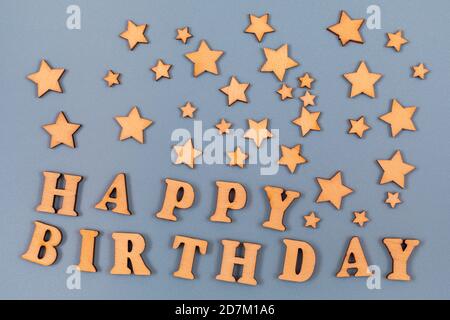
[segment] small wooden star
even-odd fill
[[[355,217],[354,218],[352,222],[359,225],[360,227],[364,227],[364,224],[370,220],[366,217],[367,213],[366,211],[362,211],[360,212],[354,211],[353,213]]]
[[[185,54],[185,57],[191,61],[194,65],[194,69],[193,73],[194,77],[197,77],[205,72],[208,72],[216,75],[220,73],[219,72],[217,66],[217,62],[219,58],[223,55],[224,51],[215,50],[211,50],[205,40],[202,40],[197,50],[197,51],[192,52]]]
[[[301,128],[301,133],[303,137],[307,134],[312,130],[316,131],[320,131],[321,129],[318,120],[320,116],[321,112],[309,112],[307,108],[303,107],[301,109],[301,113],[300,117],[297,118],[292,121],[293,123]]]
[[[400,51],[402,46],[407,43],[408,43],[408,40],[407,40],[403,37],[402,32],[403,31],[399,30],[395,33],[387,33],[388,40],[386,44],[386,47],[391,47],[395,49],[398,53]]]
[[[310,214],[304,216],[305,222],[304,226],[307,227],[309,227],[315,229],[317,228],[317,224],[322,220],[320,218],[316,216],[315,212],[310,212]]]
[[[309,90],[308,89],[304,95],[300,97],[300,100],[302,100],[304,108],[305,107],[310,106],[314,106],[315,104],[315,100],[316,96],[311,94]]]
[[[341,207],[342,199],[352,193],[353,191],[352,189],[343,184],[342,179],[342,174],[339,170],[332,178],[328,179],[320,178],[315,178],[321,189],[321,191],[316,200],[317,203],[329,201],[338,211]]]
[[[364,19],[352,19],[345,11],[341,11],[340,15],[340,19],[338,23],[327,28],[327,30],[338,36],[342,46],[344,46],[349,42],[353,42],[362,44],[364,41],[359,31],[364,22]]]
[[[121,132],[119,138],[120,141],[127,140],[125,139],[132,138],[138,142],[142,144],[144,143],[144,130],[154,122],[152,120],[141,117],[139,110],[135,105],[130,111],[127,116],[119,116],[115,117],[115,119],[121,127]]]
[[[250,84],[248,83],[240,83],[236,77],[232,76],[230,80],[229,85],[221,88],[219,90],[223,93],[228,96],[228,106],[230,106],[236,102],[239,101],[246,103],[248,102],[247,99],[245,92],[248,88]]]
[[[276,50],[268,48],[263,48],[266,60],[261,68],[261,72],[273,72],[275,76],[280,80],[278,81],[283,81],[286,70],[300,65],[294,60],[288,56],[288,45],[284,44],[277,49]]]
[[[128,45],[130,50],[133,50],[136,46],[137,44],[142,43],[147,43],[149,42],[145,35],[146,27],[147,29],[147,24],[137,25],[132,21],[128,20],[127,24],[127,28],[125,31],[120,34],[120,37],[128,41]]]
[[[360,138],[362,138],[366,130],[370,129],[370,125],[369,127],[365,122],[365,120],[364,116],[361,116],[360,118],[356,120],[352,119],[349,119],[350,125],[350,127],[348,131],[349,134],[354,134],[358,136]]]
[[[189,31],[189,27],[186,27],[182,28],[178,28],[177,31],[177,35],[175,39],[183,42],[183,44],[186,44],[188,40],[188,39],[192,37],[192,35]]]
[[[220,122],[215,125],[221,135],[229,133],[229,130],[232,125],[223,118],[222,118]]]
[[[107,83],[108,87],[112,87],[112,86],[120,84],[119,76],[122,74],[118,73],[113,72],[115,71],[109,70],[106,76],[103,78],[106,83]]]
[[[307,161],[301,154],[301,146],[302,145],[298,144],[291,148],[290,148],[284,145],[281,146],[282,157],[278,160],[278,164],[282,165],[286,165],[291,173],[294,173],[296,169],[297,165],[302,164],[307,162]]]
[[[420,64],[416,66],[412,66],[413,72],[413,77],[416,78],[425,79],[425,75],[429,72],[429,68],[428,70],[423,63],[420,63]]]
[[[248,119],[248,123],[249,129],[245,132],[244,137],[244,138],[251,139],[255,142],[256,146],[259,148],[264,140],[272,137],[272,133],[267,129],[268,123],[268,119],[266,118],[258,122],[251,119]]]
[[[241,151],[240,147],[237,147],[234,152],[229,152],[227,153],[230,160],[229,165],[232,166],[238,166],[241,168],[243,168],[245,164],[245,161],[248,157],[248,155]]]
[[[49,91],[53,91],[55,92],[62,93],[63,91],[59,83],[59,80],[65,71],[65,69],[61,68],[52,68],[45,60],[41,60],[40,66],[38,71],[34,73],[28,75],[27,78],[36,84],[37,90],[37,94],[39,98],[41,97]]]
[[[165,64],[162,59],[158,59],[157,64],[153,67],[151,69],[155,74],[155,80],[157,81],[163,77],[166,78],[170,79],[170,76],[169,71],[172,66],[171,64]]]
[[[390,125],[391,129],[391,133],[392,137],[396,137],[402,130],[416,131],[414,123],[412,119],[414,114],[416,110],[416,106],[404,107],[394,98],[391,105],[391,111],[379,117],[379,119],[385,122]]]
[[[188,102],[182,107],[180,107],[180,109],[182,112],[182,117],[185,118],[187,117],[192,118],[194,117],[194,113],[197,109],[189,102]]]
[[[311,89],[312,87],[312,83],[316,80],[307,73],[306,72],[303,76],[298,78],[299,83],[299,87],[302,88],[307,87],[305,88]]]
[[[392,192],[387,192],[387,198],[385,199],[385,203],[390,205],[391,208],[395,208],[397,204],[398,204],[402,203],[399,192],[395,192],[391,193]]]
[[[202,152],[198,150],[193,147],[192,139],[190,139],[186,141],[184,145],[178,145],[174,146],[174,150],[177,156],[177,159],[175,160],[175,164],[184,164],[191,168],[194,168],[194,163],[196,158],[200,156],[201,156]]]
[[[376,97],[375,96],[375,89],[374,87],[375,83],[379,81],[382,75],[377,73],[371,73],[368,68],[365,62],[361,61],[356,71],[352,73],[348,73],[344,74],[344,78],[351,84],[351,88],[350,97],[352,98],[360,94],[364,94],[372,98]]]
[[[277,92],[280,96],[281,100],[284,101],[285,99],[289,99],[293,98],[292,92],[293,88],[288,86],[287,85],[283,83],[282,85]]]
[[[406,175],[413,171],[416,167],[404,162],[401,152],[398,149],[394,154],[391,159],[383,160],[377,160],[378,163],[383,171],[383,174],[379,182],[381,184],[385,184],[391,182],[393,182],[399,186],[399,187],[404,188],[405,186],[405,179]]]
[[[259,42],[261,42],[266,33],[270,33],[276,31],[268,24],[269,14],[265,14],[259,17],[256,16],[251,14],[249,16],[250,23],[247,27],[244,32],[249,33],[253,33]]]
[[[53,148],[61,144],[63,144],[71,148],[75,148],[75,145],[73,136],[82,125],[69,122],[63,112],[60,112],[57,117],[55,123],[44,125],[42,128],[49,134],[51,138],[50,143],[50,148]]]

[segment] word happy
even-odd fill
[[[225,239],[220,241],[223,247],[221,266],[216,279],[222,281],[251,285],[257,285],[255,274],[260,244]],[[41,201],[37,207],[37,211],[67,216],[77,216],[76,207],[78,186],[82,180],[82,176],[51,172],[43,172],[44,180]],[[142,256],[146,246],[144,237],[138,233],[113,232],[111,236],[114,242],[114,264],[109,273],[120,275],[136,275],[149,276],[152,272]],[[315,248],[305,241],[290,239],[282,239],[285,250],[283,266],[278,278],[285,281],[300,282],[308,281],[314,273],[316,262]],[[62,232],[55,226],[35,221],[33,234],[27,250],[21,257],[25,260],[45,266],[50,266],[56,262],[58,255],[58,247],[62,240]],[[176,222],[178,213],[174,210],[187,210],[193,205],[195,197],[195,189],[187,182],[171,179],[165,179],[165,195],[160,209],[155,216],[160,219]],[[208,220],[220,223],[233,223],[228,212],[242,209],[246,206],[247,193],[245,187],[237,182],[216,181],[217,193],[216,208]],[[174,277],[193,280],[195,276],[193,270],[194,261],[207,253],[208,241],[203,239],[174,235],[172,248],[181,250],[181,256]],[[390,280],[410,281],[410,276],[407,271],[408,261],[413,251],[421,242],[415,239],[385,238],[381,240],[392,260],[392,271],[386,276]],[[282,231],[286,230],[283,219],[290,205],[301,196],[299,192],[272,186],[265,186],[264,190],[269,201],[270,209],[267,220],[263,222],[262,227]],[[336,277],[340,278],[355,277],[367,277],[371,275],[364,251],[359,238],[355,236],[350,239],[343,261]],[[96,209],[127,215],[131,215],[128,205],[126,178],[125,173],[120,173],[114,179],[99,202],[95,205]],[[99,234],[99,230],[80,229],[81,243],[78,267],[82,272],[98,272],[95,263],[95,255],[96,239]]]

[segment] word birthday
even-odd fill
[[[225,239],[221,241],[223,248],[221,267],[216,279],[221,281],[234,282],[250,285],[256,285],[255,272],[260,244]],[[51,213],[68,216],[77,216],[76,205],[78,186],[82,180],[82,176],[51,172],[43,172],[44,182],[41,201],[36,209],[41,212]],[[124,275],[150,275],[151,271],[142,257],[146,245],[144,237],[138,233],[129,233],[115,232],[111,234],[114,241],[114,264],[109,273]],[[309,243],[300,240],[284,239],[285,253],[282,271],[278,278],[285,281],[304,282],[311,278],[315,270],[316,260],[315,250]],[[62,240],[62,232],[56,227],[35,220],[35,228],[27,251],[22,255],[23,259],[45,266],[54,265],[58,255],[58,247]],[[157,218],[172,221],[177,221],[176,209],[189,209],[195,200],[195,190],[189,183],[172,179],[165,179],[165,194],[161,208],[156,214]],[[238,210],[244,208],[247,196],[245,187],[237,182],[217,181],[217,201],[215,211],[209,218],[211,222],[232,223],[228,210]],[[390,280],[398,280],[409,281],[411,278],[407,271],[408,261],[413,251],[420,243],[418,239],[384,238],[383,242],[392,260],[392,271],[386,276]],[[299,192],[271,186],[264,187],[270,207],[267,220],[263,222],[262,227],[285,232],[283,219],[288,207],[300,196]],[[183,248],[177,270],[173,274],[174,278],[195,279],[193,268],[197,253],[204,256],[207,252],[208,240],[175,235],[173,241],[173,249]],[[351,237],[341,267],[335,277],[344,278],[352,276],[359,277],[367,277],[372,276],[359,237]],[[131,215],[128,205],[126,178],[125,173],[120,173],[115,178],[100,201],[94,207],[98,209],[125,215]],[[80,229],[81,243],[78,269],[85,272],[96,272],[95,261],[95,246],[99,230]],[[237,255],[239,247],[242,247],[241,254]]]

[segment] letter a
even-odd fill
[[[106,192],[101,201],[96,204],[95,207],[96,209],[105,210],[109,210],[106,204],[113,204],[114,206],[111,211],[122,214],[127,215],[132,215],[128,208],[128,202],[126,181],[126,177],[124,173],[119,173],[115,178]]]

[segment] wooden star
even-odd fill
[[[192,35],[189,31],[189,27],[183,27],[185,28],[181,28],[177,29],[177,35],[175,39],[183,42],[183,44],[186,44],[188,40],[188,39],[192,37]]]
[[[315,104],[315,100],[316,96],[311,94],[309,90],[308,89],[304,95],[300,97],[300,100],[302,100],[304,108],[305,107],[310,106],[314,106]]]
[[[386,47],[391,47],[395,49],[398,53],[400,51],[402,46],[408,42],[409,41],[404,38],[403,37],[402,32],[403,31],[399,30],[395,33],[387,33],[388,40],[386,44]]]
[[[253,33],[259,42],[261,42],[266,33],[270,33],[275,31],[272,27],[268,22],[269,16],[267,13],[259,17],[256,16],[251,14],[249,16],[249,20],[250,24],[247,27],[244,32],[247,33]]]
[[[50,148],[53,148],[61,144],[63,144],[71,148],[75,148],[75,145],[73,136],[77,130],[81,127],[81,125],[69,122],[63,112],[60,112],[57,117],[55,123],[44,125],[42,128],[51,136],[50,143]]]
[[[391,128],[391,133],[392,137],[396,137],[402,130],[416,131],[414,123],[412,119],[414,114],[416,110],[416,106],[404,107],[394,98],[391,105],[391,111],[379,117],[379,119],[389,124]]]
[[[377,73],[371,73],[368,68],[365,62],[361,61],[359,66],[356,71],[352,73],[348,73],[344,74],[344,78],[352,85],[350,95],[351,98],[363,93],[372,98],[376,97],[375,96],[375,91],[374,86],[377,81],[379,81],[382,75]]]
[[[287,85],[283,83],[282,85],[277,92],[280,96],[281,100],[284,101],[285,99],[289,99],[293,98],[292,92],[293,88],[288,86]]]
[[[261,68],[260,72],[273,72],[279,81],[283,81],[286,70],[295,67],[299,65],[295,60],[291,59],[288,55],[288,45],[284,44],[275,50],[268,48],[263,48],[266,59],[266,61]]]
[[[356,120],[352,119],[349,119],[350,125],[350,127],[348,131],[349,134],[354,134],[358,136],[360,138],[362,138],[366,130],[370,129],[370,125],[369,127],[365,122],[365,120],[364,116],[361,116],[360,118]]]
[[[53,91],[55,92],[62,93],[63,91],[59,83],[59,80],[64,73],[65,69],[61,68],[52,68],[45,60],[41,60],[39,70],[36,72],[28,75],[27,78],[36,84],[37,88],[37,96],[41,97],[49,91]]]
[[[321,191],[316,200],[317,203],[329,201],[337,209],[341,208],[342,199],[347,196],[353,192],[353,190],[342,183],[342,175],[339,170],[332,178],[328,179],[320,178],[315,178],[321,189]]]
[[[301,109],[301,113],[300,117],[297,118],[292,121],[293,123],[301,128],[301,132],[302,136],[304,136],[310,132],[312,130],[316,131],[320,131],[321,129],[318,122],[321,112],[309,112],[307,108],[303,107]]]
[[[247,98],[245,92],[248,88],[250,84],[248,83],[240,83],[235,76],[232,76],[230,80],[229,85],[221,88],[219,90],[228,96],[228,106],[230,106],[236,102],[236,101],[240,101],[246,103],[247,103]]]
[[[316,80],[307,73],[306,72],[303,76],[298,78],[299,83],[299,87],[302,88],[307,87],[305,88],[311,89],[312,87],[312,83]]]
[[[229,130],[231,126],[231,123],[227,122],[223,117],[220,122],[215,125],[221,135],[229,133]]]
[[[402,202],[399,196],[399,192],[395,192],[391,193],[392,192],[387,192],[387,198],[385,199],[385,203],[389,204],[391,208],[395,208],[397,204],[403,203]]]
[[[428,70],[423,63],[420,63],[420,64],[416,66],[412,66],[413,72],[413,77],[416,78],[425,79],[425,75],[429,72],[429,68]]]
[[[115,71],[109,70],[106,76],[103,78],[106,83],[107,83],[108,87],[112,87],[112,86],[120,84],[119,76],[122,74],[118,73],[113,72]]]
[[[229,165],[232,166],[238,166],[241,168],[243,168],[245,164],[245,161],[248,157],[248,155],[241,151],[240,147],[237,147],[234,152],[229,152],[227,153],[230,160]]]
[[[364,227],[364,224],[370,220],[366,217],[367,213],[366,211],[362,211],[360,212],[354,211],[353,214],[354,214],[354,218],[352,222],[359,225],[360,227]]]
[[[144,143],[144,130],[154,122],[152,120],[141,117],[139,110],[136,106],[132,107],[132,108],[127,116],[119,116],[115,117],[115,119],[121,127],[121,132],[119,138],[120,141],[127,140],[125,139],[132,138],[138,142],[142,144]]]
[[[155,80],[157,81],[163,77],[166,78],[170,79],[171,78],[169,72],[169,71],[172,66],[171,64],[165,64],[162,59],[158,59],[157,64],[153,67],[151,69],[155,74]]]
[[[302,145],[298,144],[291,148],[290,148],[284,145],[281,146],[282,157],[278,160],[278,164],[282,165],[286,165],[291,173],[294,173],[296,169],[297,165],[302,164],[307,162],[307,161],[301,154],[301,146]]]
[[[182,117],[185,118],[187,117],[192,118],[194,117],[194,113],[197,109],[189,102],[188,102],[182,107],[180,107],[180,109],[182,112]]]
[[[362,44],[364,41],[359,31],[364,22],[364,19],[352,19],[345,11],[341,11],[340,15],[340,19],[338,23],[327,28],[327,30],[338,36],[342,46],[344,46],[349,42],[353,42]]]
[[[315,212],[310,212],[310,214],[304,216],[305,222],[305,227],[310,227],[315,229],[317,228],[317,224],[322,220],[320,218],[316,216]]]
[[[177,156],[177,159],[175,160],[175,164],[186,164],[189,168],[194,168],[194,164],[195,158],[199,157],[202,153],[202,152],[198,150],[193,147],[192,139],[190,139],[186,141],[184,145],[180,146],[181,145],[174,146],[174,149]]]
[[[128,45],[130,50],[133,50],[136,46],[137,44],[142,43],[147,43],[149,42],[145,35],[146,27],[147,29],[147,24],[137,25],[132,21],[128,20],[127,24],[127,28],[125,31],[120,34],[120,37],[128,41]]]
[[[399,187],[404,188],[405,186],[405,179],[406,175],[413,171],[416,167],[404,162],[401,152],[398,149],[394,154],[391,159],[385,160],[377,160],[378,163],[383,170],[383,174],[379,182],[381,184],[385,184],[391,182],[393,182],[399,186]]]
[[[197,50],[197,51],[192,52],[185,54],[186,58],[190,60],[194,65],[194,69],[193,73],[194,77],[197,77],[205,72],[209,72],[216,75],[219,74],[217,66],[217,60],[222,56],[224,52],[222,51],[211,50],[205,40],[202,40]]]
[[[267,129],[268,123],[268,119],[266,118],[258,122],[251,119],[248,119],[248,123],[249,129],[245,132],[244,137],[244,138],[251,139],[255,142],[256,146],[259,148],[264,140],[272,137],[272,133]]]

